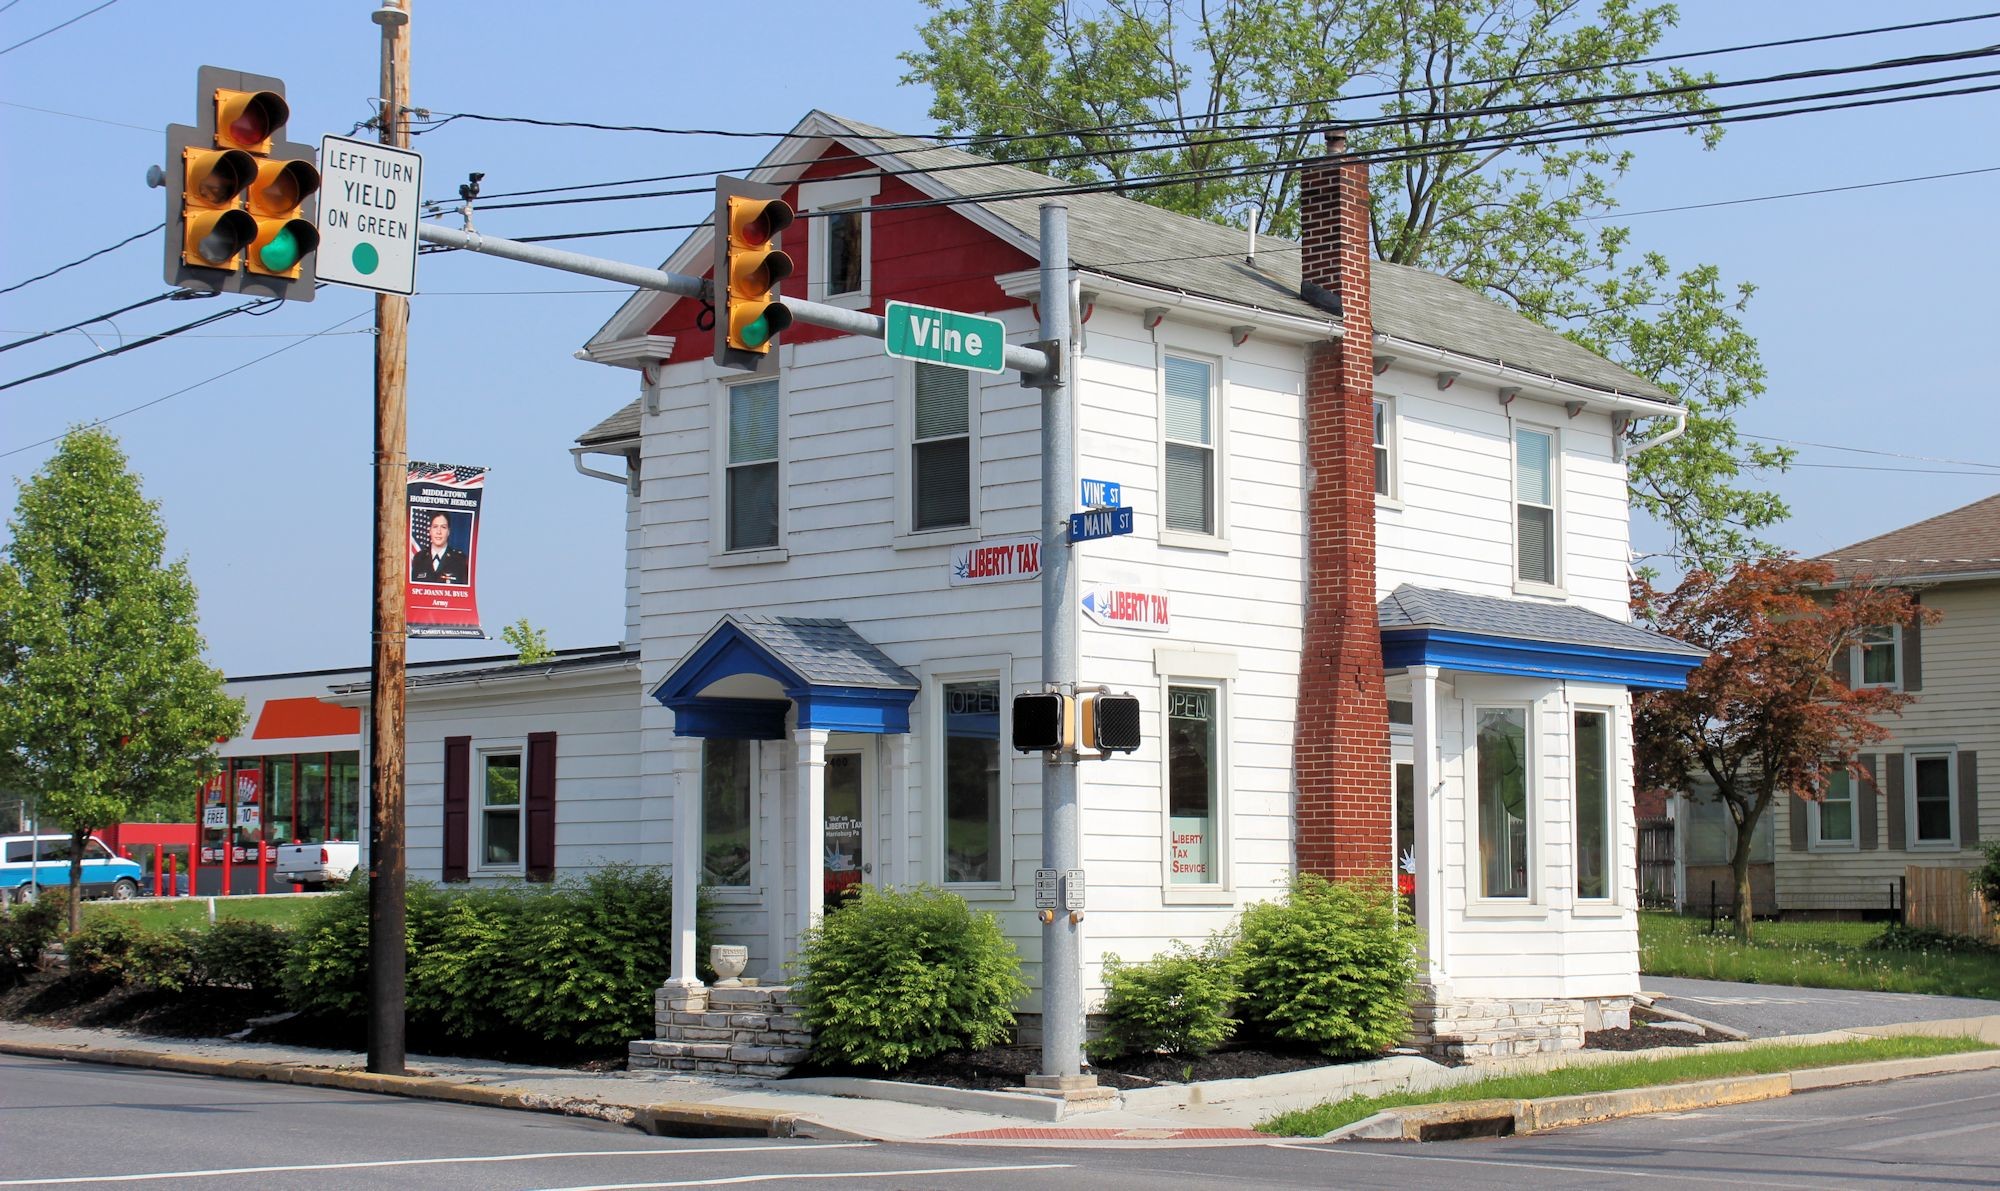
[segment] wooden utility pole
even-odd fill
[[[374,394],[374,533],[371,698],[368,1071],[396,1075],[405,1074],[406,885],[404,792],[405,758],[406,574],[410,528],[407,504],[406,346],[408,298],[395,294],[376,295],[376,358]],[[371,17],[381,28],[379,143],[407,150],[409,140],[405,115],[409,93],[409,0],[386,0]]]

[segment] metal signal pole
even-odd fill
[[[374,432],[374,532],[371,688],[371,717],[368,1071],[396,1075],[405,1074],[406,876],[405,863],[404,758],[406,631],[406,572],[410,531],[407,507],[406,374],[408,298],[394,294],[377,294]],[[385,0],[371,19],[381,27],[380,143],[407,150],[409,139],[404,117],[409,95],[409,0]]]

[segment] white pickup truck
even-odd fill
[[[310,887],[322,887],[329,883],[347,880],[358,865],[360,857],[360,843],[331,841],[320,843],[285,845],[276,848],[275,875],[277,881],[300,884]]]

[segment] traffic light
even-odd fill
[[[1056,750],[1070,747],[1074,740],[1071,730],[1071,696],[1052,692],[1015,695],[1012,712],[1012,745],[1016,750],[1024,752]]]
[[[715,202],[713,298],[716,364],[752,371],[769,371],[771,339],[792,325],[792,314],[780,298],[779,286],[794,271],[791,259],[779,246],[779,235],[794,221],[791,207],[782,200],[783,188],[718,176]]]
[[[197,74],[197,125],[169,125],[166,166],[152,177],[167,190],[167,247],[164,280],[181,289],[261,295],[310,302],[316,289],[312,257],[320,241],[313,217],[313,197],[321,185],[311,146],[282,140],[290,114],[282,80],[205,66]]]
[[[1079,712],[1079,746],[1107,753],[1136,751],[1141,746],[1139,699],[1128,694],[1097,693],[1083,697]]]

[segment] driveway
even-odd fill
[[[1738,1030],[1752,1037],[1770,1037],[1923,1021],[2000,1016],[2000,1001],[1972,998],[1808,988],[1650,976],[1641,977],[1643,991],[1661,996],[1664,1007]]]

